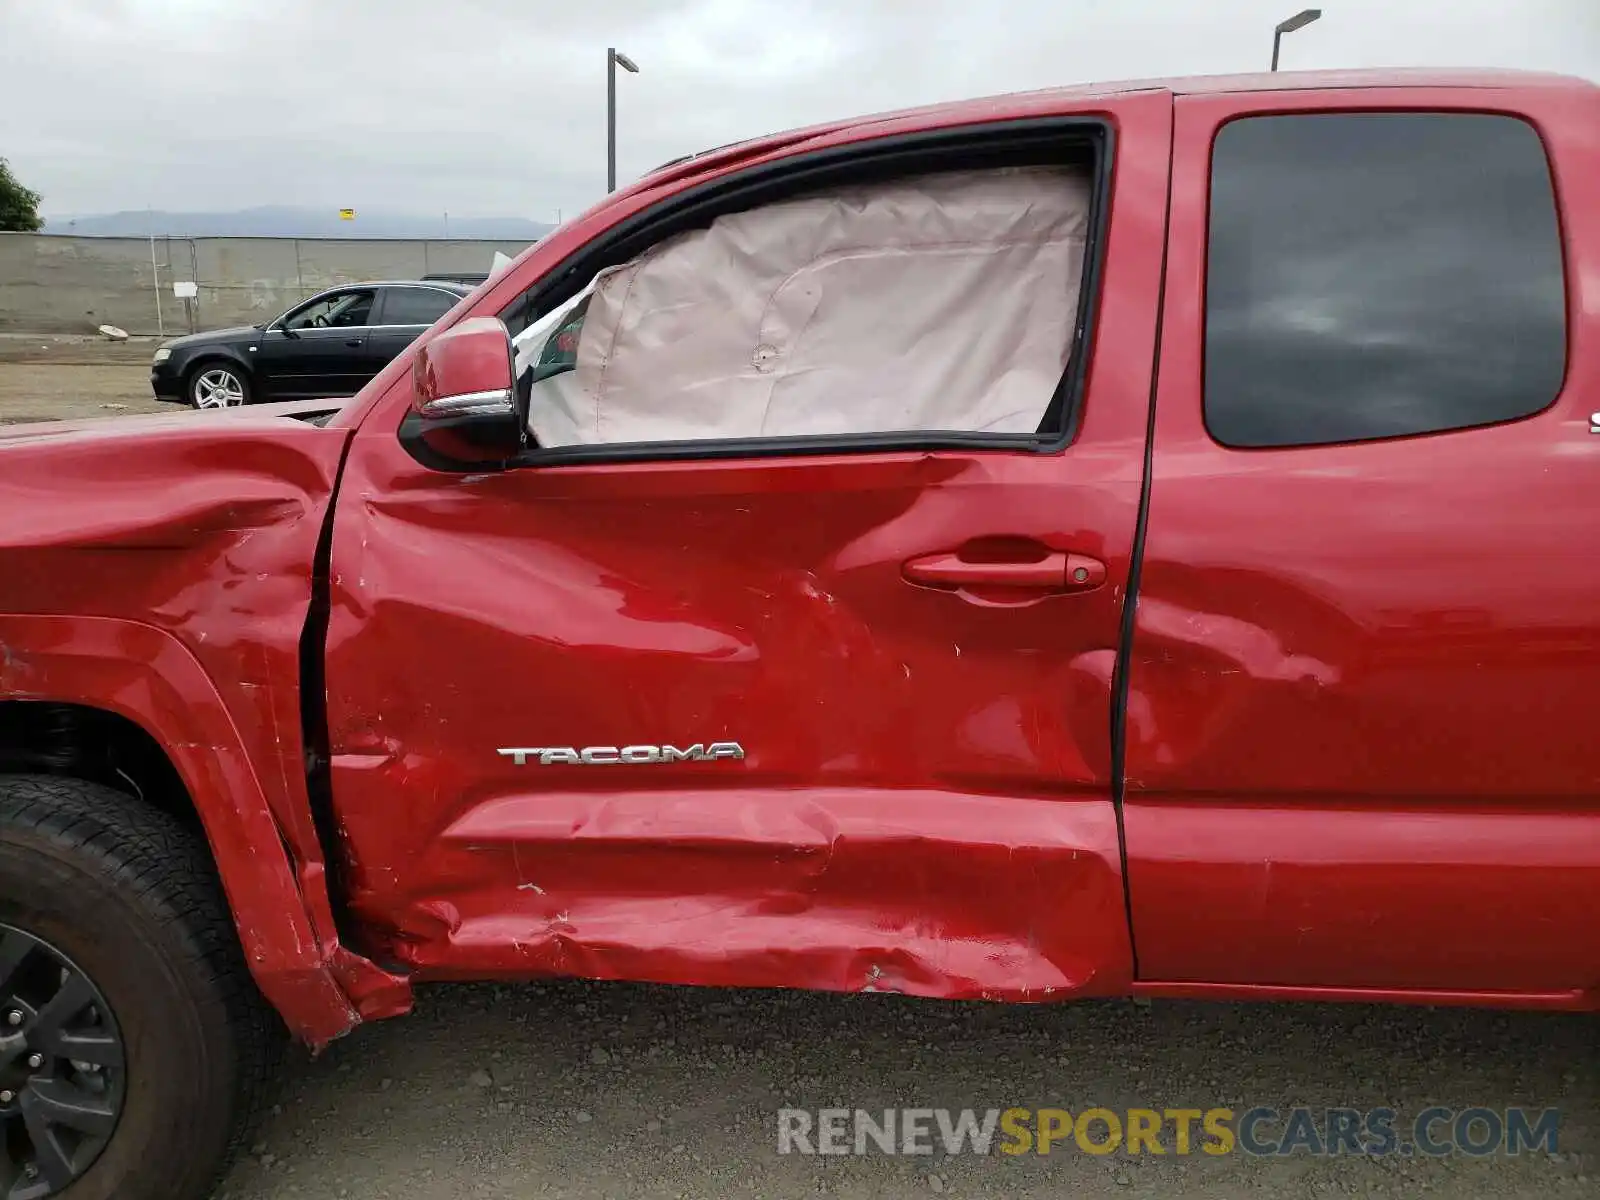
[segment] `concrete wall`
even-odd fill
[[[137,334],[177,333],[214,328],[267,321],[301,299],[335,284],[370,279],[404,279],[437,272],[488,272],[496,250],[514,256],[526,247],[521,242],[233,238],[112,238],[0,233],[0,332],[92,332],[99,324],[112,324]],[[194,280],[200,288],[188,314],[171,289],[174,280]]]

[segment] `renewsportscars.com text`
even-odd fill
[[[1252,1108],[1241,1112],[1225,1107],[1111,1110],[1100,1106],[1081,1109],[1012,1107],[1005,1109],[781,1109],[776,1116],[779,1154],[825,1155],[1038,1154],[1056,1153],[1181,1155],[1324,1156],[1486,1156],[1558,1151],[1559,1109],[1427,1108],[1407,1120],[1388,1108]]]

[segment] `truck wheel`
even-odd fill
[[[250,402],[250,384],[243,369],[231,363],[214,360],[199,364],[188,376],[186,394],[190,405],[197,409],[205,409],[241,406]]]
[[[167,814],[99,784],[59,777],[0,776],[0,1195],[12,1200],[199,1200],[210,1193],[244,1140],[283,1042],[281,1026],[254,989],[202,837]]]

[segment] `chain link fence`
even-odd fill
[[[105,323],[134,333],[168,336],[269,320],[298,301],[330,286],[369,279],[415,279],[431,273],[488,273],[497,250],[513,257],[528,244],[516,241],[182,237],[127,238],[0,233],[0,333],[88,333]],[[197,284],[193,299],[177,297],[173,285],[184,281]]]

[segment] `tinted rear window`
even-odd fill
[[[387,325],[431,325],[454,306],[460,297],[433,289],[413,288],[392,288],[387,290],[383,322]]]
[[[1564,375],[1566,328],[1562,257],[1550,170],[1535,129],[1510,117],[1471,114],[1369,113],[1242,118],[1220,129],[1212,161],[1206,319],[1205,411],[1208,428],[1221,443],[1239,446],[1305,445],[1419,434],[1507,421],[1537,412],[1556,398]]]

